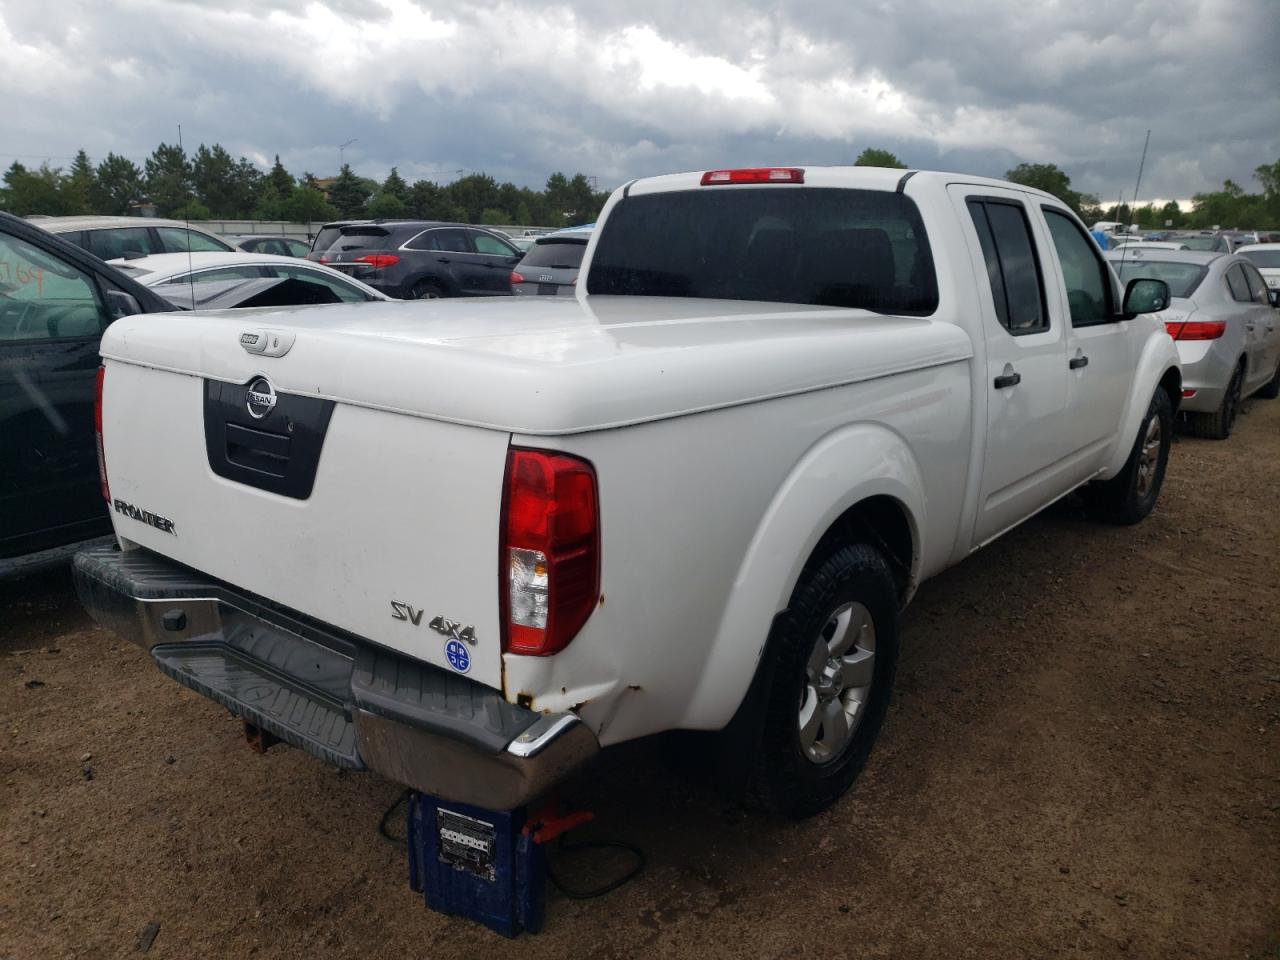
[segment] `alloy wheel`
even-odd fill
[[[875,658],[875,626],[869,610],[860,603],[850,602],[837,607],[825,620],[823,628],[815,639],[806,668],[804,688],[798,718],[800,745],[807,759],[818,764],[827,763],[839,757],[848,745],[866,712],[874,676]]]

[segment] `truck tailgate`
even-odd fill
[[[276,393],[274,406],[262,401],[250,413],[252,371],[240,382],[230,382],[107,359],[103,408],[103,439],[116,534],[206,574],[397,651],[501,690],[502,684],[498,597],[499,519],[509,434],[313,397]]]

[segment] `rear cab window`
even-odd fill
[[[936,275],[926,232],[914,202],[901,193],[845,188],[784,187],[737,187],[659,193],[631,197],[615,205],[601,230],[587,280],[588,293],[600,295],[653,296],[743,300],[859,308],[882,313],[922,316],[934,313],[938,303]]]
[[[968,200],[967,205],[979,237],[999,322],[1014,336],[1043,332],[1050,327],[1045,302],[1043,280],[1036,248],[1024,206],[1017,201],[1000,198],[975,197]]]

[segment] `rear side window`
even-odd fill
[[[1256,269],[1246,264],[1241,264],[1240,267],[1246,279],[1253,301],[1269,305],[1266,283]]]
[[[124,258],[135,258],[165,252],[154,240],[149,227],[124,227],[85,231],[87,249],[95,255],[105,260]]]
[[[309,270],[304,267],[296,267],[289,265],[276,264],[267,266],[265,270],[268,275],[295,279],[321,285],[330,290],[343,302],[367,302],[370,298],[362,290],[318,270]]]
[[[631,197],[616,205],[602,229],[586,285],[590,294],[731,299],[860,308],[885,314],[930,315],[938,305],[936,275],[927,236],[915,203],[900,193],[866,190],[795,187],[716,187]]]
[[[583,240],[552,240],[537,243],[526,253],[521,261],[520,266],[568,269],[576,269],[580,267],[587,245]]]
[[[1040,332],[1048,329],[1041,272],[1024,207],[1017,202],[989,199],[969,199],[968,205],[982,248],[999,322],[1012,334],[1019,335]]]
[[[180,227],[157,227],[156,230],[160,237],[165,252],[210,252],[229,251],[233,249],[227,244],[198,230],[190,230]]]
[[[405,244],[406,249],[415,250],[451,252],[472,252],[463,230],[454,228],[439,228],[426,231]]]
[[[1115,318],[1112,299],[1113,294],[1110,271],[1098,253],[1096,247],[1071,218],[1048,207],[1042,207],[1058,257],[1064,279],[1072,326],[1078,326],[1109,322]]]
[[[1225,278],[1231,295],[1234,300],[1241,302],[1251,302],[1253,298],[1249,290],[1242,266],[1237,263],[1226,272]]]

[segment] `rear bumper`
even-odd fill
[[[496,690],[384,649],[189,570],[143,549],[123,553],[110,544],[80,551],[72,570],[79,598],[99,623],[146,649],[163,672],[280,739],[341,768],[369,769],[431,795],[492,809],[510,809],[530,802],[590,759],[599,750],[595,736],[574,714],[542,715],[506,702]]]

